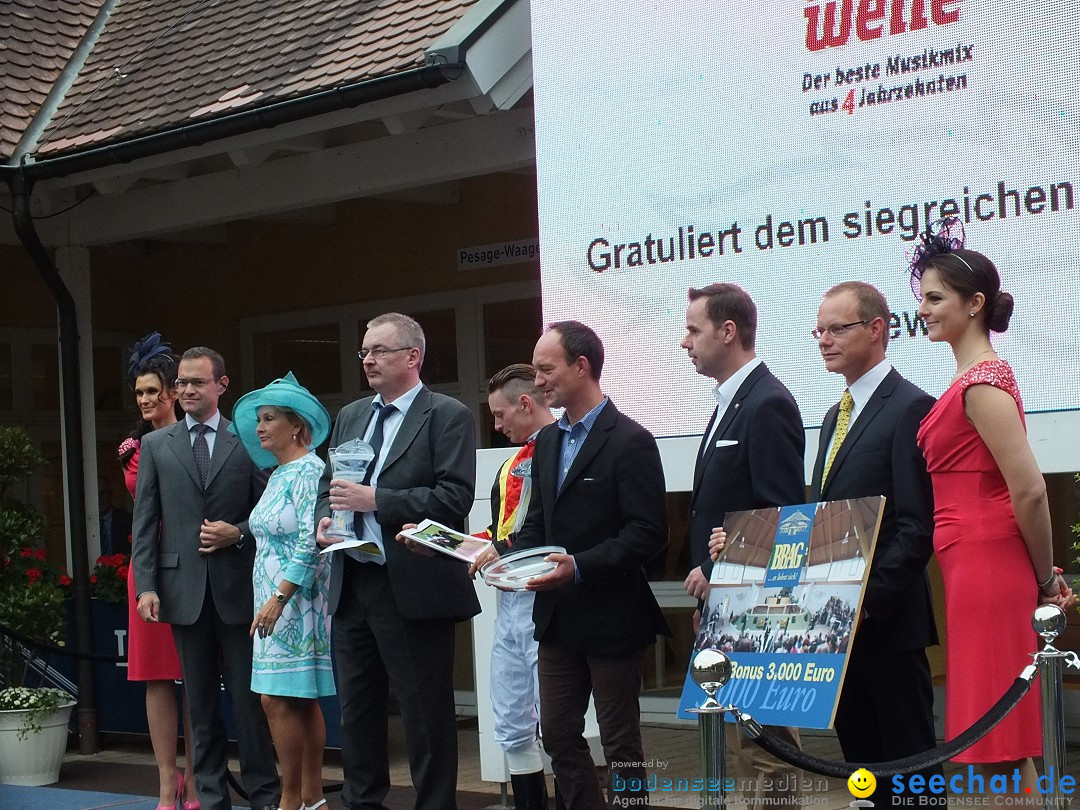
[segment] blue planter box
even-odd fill
[[[145,690],[141,683],[127,681],[127,662],[94,662],[94,681],[99,731],[148,734],[145,710]],[[127,605],[107,603],[92,598],[91,609],[93,654],[127,657]],[[49,661],[51,674],[62,688],[70,688],[73,692],[77,682],[77,664],[75,659],[56,655]],[[340,747],[340,707],[336,696],[319,700],[327,723],[327,747]],[[236,739],[230,701],[223,689],[222,696],[226,725],[230,739]],[[69,649],[75,650],[74,616],[73,603],[68,600],[67,643]]]

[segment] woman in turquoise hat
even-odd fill
[[[234,408],[233,428],[257,465],[264,468],[277,465],[249,521],[257,546],[253,575],[256,613],[250,631],[253,643],[252,691],[260,694],[280,763],[282,789],[281,810],[313,810],[325,805],[322,789],[322,763],[325,744],[325,724],[317,698],[335,693],[330,653],[330,622],[327,608],[328,558],[318,554],[315,542],[315,505],[324,463],[312,450],[328,437],[331,419],[323,406],[290,374],[240,398]]]

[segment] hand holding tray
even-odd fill
[[[487,584],[503,589],[520,591],[525,589],[529,580],[554,571],[558,564],[544,560],[547,556],[554,553],[565,554],[567,549],[557,546],[544,546],[513,552],[490,562],[481,568],[480,573]]]

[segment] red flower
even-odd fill
[[[111,556],[110,564],[114,566],[121,566],[125,564],[127,560],[127,556],[123,553],[117,553]]]
[[[19,555],[23,558],[27,558],[32,556],[33,554],[32,550],[28,548],[22,548]]]
[[[126,580],[128,572],[128,565],[121,565],[116,569],[116,574],[117,578],[122,580]]]
[[[38,582],[42,578],[42,573],[40,569],[34,568],[28,568],[27,573],[28,579],[31,584]]]
[[[59,577],[59,584],[64,587],[68,587],[72,584],[72,580],[70,576],[64,574]]]
[[[40,560],[44,560],[46,556],[46,553],[44,549],[38,549],[34,555],[36,559]]]
[[[95,575],[91,575],[90,580],[91,584],[96,584],[99,578]]]
[[[98,557],[95,561],[95,565],[100,565],[105,563],[107,559],[104,555]]]

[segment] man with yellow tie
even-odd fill
[[[887,500],[834,726],[847,761],[865,763],[883,762],[919,753],[935,746],[931,676],[925,647],[938,643],[925,567],[932,553],[933,505],[931,483],[915,439],[920,422],[935,400],[902,377],[886,359],[891,313],[882,292],[864,282],[844,282],[825,292],[812,332],[828,371],[844,376],[847,385],[839,402],[827,412],[821,430],[811,486],[811,500],[823,501],[884,495]],[[940,766],[923,772],[927,776],[941,772]]]

